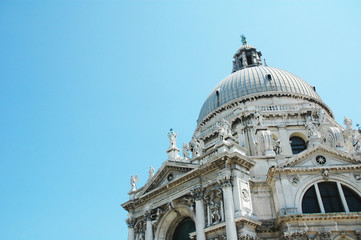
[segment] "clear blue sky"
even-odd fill
[[[290,71],[315,86],[325,103],[329,105],[341,124],[345,115],[361,124],[361,1],[355,1],[157,1],[84,1],[80,0],[32,1],[2,0],[0,4],[0,214],[0,239],[17,240],[126,239],[127,234],[126,213],[120,206],[128,197],[130,175],[139,174],[140,186],[147,180],[149,165],[158,169],[167,157],[165,151],[168,146],[167,132],[172,126],[178,134],[178,146],[191,139],[202,103],[217,83],[230,74],[232,67],[232,56],[241,45],[240,34],[246,34],[249,43],[257,47],[263,54],[269,65]]]

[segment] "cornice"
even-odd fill
[[[138,198],[126,202],[121,205],[126,210],[130,209],[135,208],[144,204],[153,198],[157,196],[165,193],[181,185],[182,184],[191,180],[207,174],[215,170],[220,168],[220,166],[224,165],[226,160],[230,159],[233,163],[241,164],[247,168],[254,166],[254,161],[253,161],[247,157],[235,152],[233,153],[224,152],[224,153],[218,155],[212,160],[203,165],[199,165],[194,169],[186,173],[182,176],[172,181],[167,184],[152,190],[146,193]]]
[[[333,213],[313,214],[293,215],[288,215],[280,216],[279,215],[277,224],[280,224],[284,222],[296,222],[300,221],[304,222],[311,221],[321,221],[319,222],[330,220],[346,220],[351,219],[349,220],[357,219],[361,220],[361,212],[353,212],[351,213]]]
[[[278,97],[291,97],[309,101],[317,104],[323,107],[333,119],[334,117],[333,113],[331,110],[325,103],[321,101],[306,95],[293,93],[281,92],[273,91],[275,92],[256,93],[258,94],[249,95],[246,97],[239,98],[229,102],[221,106],[214,110],[202,119],[198,124],[196,128],[195,132],[199,131],[202,126],[203,126],[209,121],[220,113],[228,109],[234,108],[234,107],[246,102],[253,101],[261,98]]]

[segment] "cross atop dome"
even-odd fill
[[[262,61],[261,59],[262,53],[256,49],[256,48],[251,45],[247,44],[246,36],[242,34],[241,37],[242,45],[234,55],[233,68],[232,72],[235,72],[242,69],[247,67],[251,67],[255,66],[262,65]]]

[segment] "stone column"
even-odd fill
[[[231,177],[226,177],[222,179],[220,179],[220,183],[222,187],[223,192],[224,204],[225,217],[226,227],[227,239],[234,240],[238,239],[237,238],[237,232],[236,225],[234,221],[234,204],[232,190],[232,181]]]
[[[145,240],[153,240],[153,232],[152,219],[151,210],[147,210],[145,213],[146,227]]]
[[[195,200],[196,216],[196,222],[195,224],[196,226],[197,240],[206,240],[204,229],[205,225],[205,215],[204,211],[203,194],[203,189],[200,187],[197,188],[191,191],[191,193]]]
[[[134,228],[135,222],[134,218],[130,218],[126,219],[126,222],[128,226],[128,240],[135,240],[134,237],[135,237],[134,234]]]

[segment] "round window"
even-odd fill
[[[326,158],[323,156],[320,155],[316,157],[316,162],[321,165],[324,165],[326,162]]]

